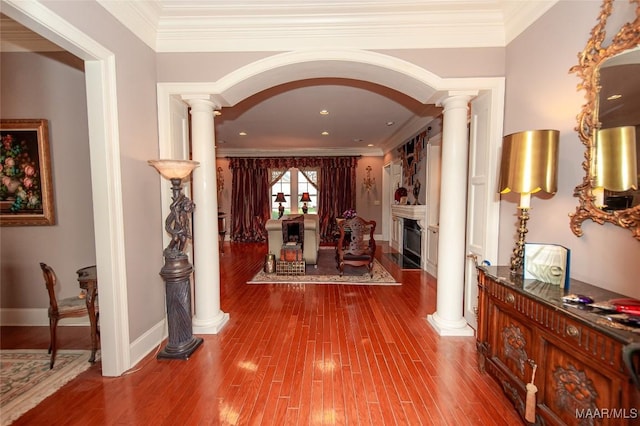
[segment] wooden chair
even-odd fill
[[[49,353],[51,354],[50,369],[53,369],[57,349],[56,340],[56,329],[59,320],[64,318],[88,316],[88,312],[86,303],[84,299],[77,296],[63,299],[58,299],[56,293],[57,277],[53,269],[44,263],[40,263],[49,297],[49,306],[48,313],[50,328],[50,340]]]
[[[373,276],[373,268],[376,246],[374,235],[376,225],[376,221],[367,221],[359,217],[351,218],[339,222],[339,236],[336,248],[336,257],[337,267],[340,272],[341,277],[344,272],[344,265],[359,266],[367,266],[371,276]],[[364,238],[368,235],[368,241]]]

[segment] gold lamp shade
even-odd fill
[[[557,190],[557,168],[559,145],[559,130],[533,130],[511,134],[504,137],[499,182],[499,191],[504,194],[512,191],[521,194],[535,193],[542,190],[553,195]]]
[[[162,159],[160,160],[148,160],[148,164],[154,167],[161,175],[167,179],[183,179],[190,175],[195,167],[199,166],[199,162],[188,160],[170,160]]]
[[[606,189],[612,191],[625,191],[631,189],[637,189],[638,185],[638,178],[636,148],[636,132],[634,126],[619,127],[604,129],[598,131],[596,141],[596,166],[595,187]]]

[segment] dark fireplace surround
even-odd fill
[[[421,230],[417,220],[409,219],[403,219],[403,248],[402,252],[404,257],[408,258],[412,262],[419,266],[421,265]]]

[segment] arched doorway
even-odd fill
[[[388,87],[415,99],[424,104],[443,104],[454,98],[457,102],[448,102],[450,107],[467,109],[467,101],[477,97],[483,97],[483,115],[476,119],[483,122],[473,127],[482,129],[483,149],[482,155],[488,164],[495,164],[498,151],[492,141],[500,141],[502,137],[502,114],[504,98],[504,78],[462,78],[448,79],[442,78],[419,66],[389,55],[363,50],[317,50],[281,53],[246,65],[228,74],[214,83],[158,83],[158,103],[160,130],[159,138],[161,156],[169,156],[176,152],[189,152],[188,147],[180,146],[180,141],[171,140],[171,130],[168,124],[171,120],[171,106],[178,99],[189,99],[198,98],[211,104],[211,119],[213,119],[213,110],[232,106],[253,95],[277,85],[305,79],[332,77],[360,80]],[[491,223],[484,228],[497,229],[499,209],[493,204],[499,202],[486,194],[495,193],[495,183],[485,174],[485,183],[474,188],[482,187],[485,195],[478,198],[474,192],[475,207],[481,203],[486,214],[482,221]],[[449,246],[443,246],[442,259],[456,259],[454,268],[461,270],[462,275],[455,278],[461,295],[465,280],[471,281],[465,274],[465,266],[458,261],[466,256],[461,252],[459,243],[455,252],[447,252]],[[450,135],[462,142],[465,153],[464,174],[455,178],[466,181],[466,159],[468,138],[466,114],[461,118],[457,113],[458,129]],[[466,225],[464,215],[455,225],[455,238],[464,244]],[[484,258],[497,259],[497,244],[484,244]],[[457,187],[457,193],[462,192],[463,201],[455,208],[461,210],[460,205],[465,203],[466,191]],[[219,273],[213,273],[205,281],[219,281]],[[215,211],[204,212],[205,217],[214,217]],[[209,184],[215,180],[215,176],[208,176]],[[447,216],[451,212],[441,212],[440,217]],[[196,276],[196,298],[198,293],[198,280]],[[212,133],[209,141],[215,139]],[[194,184],[198,179],[194,175]],[[445,135],[443,144],[447,143]],[[466,325],[461,316],[460,321]]]

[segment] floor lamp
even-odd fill
[[[531,194],[541,191],[554,195],[557,190],[557,162],[559,146],[559,130],[535,130],[520,132],[504,136],[499,181],[499,191],[502,195],[513,191],[520,194],[518,235],[511,259],[511,273],[516,274],[520,271],[523,264],[525,240],[529,215]]]
[[[170,180],[172,184],[172,202],[170,208],[170,212],[165,221],[165,229],[171,236],[171,240],[164,250],[164,265],[159,273],[165,282],[168,330],[168,343],[157,355],[157,359],[188,359],[193,352],[203,343],[203,339],[194,337],[192,333],[191,292],[191,286],[190,279],[193,268],[184,250],[188,240],[192,238],[190,227],[190,217],[195,207],[194,203],[182,192],[182,181],[189,176],[194,168],[198,166],[198,162],[186,160],[149,160],[148,163],[152,166],[165,178]]]

